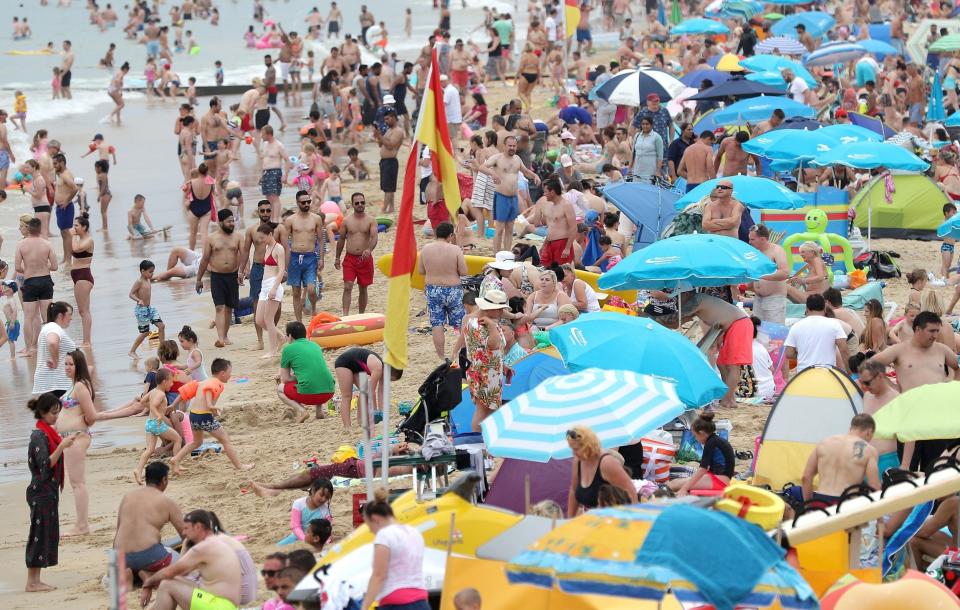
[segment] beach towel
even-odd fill
[[[905,553],[900,553],[907,545],[933,511],[934,502],[930,501],[914,507],[902,525],[886,542],[883,550],[882,571],[885,581],[901,576],[906,568]]]

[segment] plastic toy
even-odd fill
[[[824,253],[831,253],[833,244],[841,247],[843,255],[842,260],[848,273],[855,269],[853,262],[852,249],[848,240],[838,234],[826,232],[828,218],[826,213],[819,209],[812,209],[805,215],[806,232],[793,234],[784,239],[783,246],[786,252],[788,269],[793,270],[798,261],[792,250],[793,246],[807,241],[811,241],[820,245]],[[830,279],[832,285],[832,274],[831,269]],[[829,263],[828,268],[833,267]]]

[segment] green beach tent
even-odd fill
[[[886,185],[884,177],[873,178],[854,198],[851,205],[856,212],[855,224],[865,235],[870,221],[872,237],[915,239],[936,239],[936,229],[943,221],[942,205],[949,201],[948,197],[941,191],[933,180],[923,175],[893,175],[895,190],[890,194],[891,202],[887,200]]]

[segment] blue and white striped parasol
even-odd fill
[[[857,60],[869,53],[861,44],[846,42],[827,43],[812,52],[803,59],[804,65],[808,67],[816,67],[831,66],[835,64],[841,64]]]
[[[775,36],[764,40],[757,45],[755,49],[757,53],[768,53],[773,54],[776,50],[785,55],[802,55],[808,51],[805,46],[795,39],[787,36]]]
[[[636,69],[622,71],[592,91],[596,96],[613,104],[637,107],[645,103],[646,96],[652,93],[658,94],[662,101],[667,101],[680,95],[686,89],[686,85],[673,76],[663,71],[654,69]]]

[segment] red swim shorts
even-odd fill
[[[252,121],[252,116],[249,112],[242,117],[240,129],[243,132],[251,132],[255,129]]]
[[[573,261],[573,248],[571,244],[566,257],[563,253],[567,243],[566,237],[560,239],[550,240],[545,242],[540,252],[541,264],[545,269],[555,262],[559,265],[565,264]]]
[[[726,331],[723,338],[723,342],[718,354],[717,365],[747,365],[752,364],[753,323],[748,316],[734,321]]]
[[[455,70],[451,72],[451,80],[454,85],[458,87],[466,87],[468,83],[469,74],[467,70]]]
[[[362,256],[346,253],[342,264],[343,278],[344,282],[355,282],[362,286],[368,286],[373,283],[374,265],[372,256],[361,258]]]
[[[297,389],[297,381],[289,381],[284,384],[283,392],[286,397],[293,401],[303,405],[309,405],[313,406],[326,404],[333,396],[333,393],[311,394],[300,394]]]

